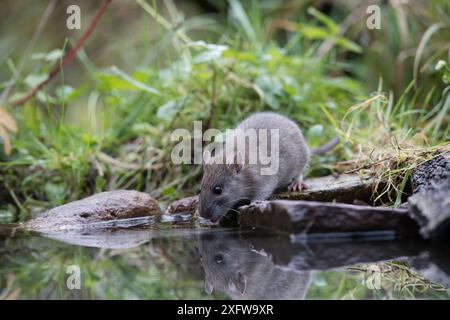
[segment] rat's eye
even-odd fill
[[[218,264],[219,264],[223,263],[224,259],[224,256],[222,254],[218,254],[214,256],[214,261]]]
[[[219,195],[222,193],[222,187],[218,186],[214,186],[212,190],[214,194]]]

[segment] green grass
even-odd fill
[[[0,200],[0,210],[13,212],[14,220],[22,220],[35,212],[105,190],[124,188],[147,191],[163,202],[196,193],[201,171],[197,165],[173,165],[170,160],[171,147],[170,134],[176,128],[192,129],[194,119],[208,121],[213,106],[212,128],[229,129],[250,113],[263,110],[272,110],[289,116],[303,128],[307,140],[313,148],[339,134],[344,144],[330,156],[318,157],[312,163],[310,175],[327,174],[330,169],[344,171],[366,167],[374,175],[381,171],[390,182],[389,186],[399,193],[405,177],[414,165],[433,156],[433,152],[449,141],[449,74],[444,47],[449,33],[443,28],[437,30],[426,40],[422,36],[432,24],[449,22],[447,3],[422,5],[416,10],[408,6],[404,8],[410,27],[407,35],[400,33],[396,13],[401,9],[383,6],[385,28],[378,32],[364,29],[364,21],[351,24],[344,33],[342,21],[355,9],[344,4],[336,4],[328,17],[310,6],[309,0],[288,9],[279,1],[267,1],[263,3],[230,1],[228,8],[213,16],[183,16],[178,9],[155,1],[138,1],[134,4],[142,11],[141,19],[153,21],[156,35],[150,41],[139,44],[147,54],[130,69],[123,70],[117,66],[98,68],[83,50],[77,56],[86,76],[82,84],[74,87],[64,81],[48,87],[23,105],[8,111],[17,122],[19,132],[10,134],[13,151],[10,155],[0,154],[0,188],[5,200]],[[45,73],[60,57],[54,54],[38,56],[30,73],[18,78],[13,98],[28,90],[36,78]],[[414,59],[408,60],[403,69],[395,68],[395,60],[404,48],[397,48],[402,36],[418,62],[417,82],[413,83]],[[17,60],[15,56],[0,57],[0,68],[13,71]],[[404,77],[393,81],[391,70],[404,70]],[[352,166],[332,165],[337,162],[349,160]],[[328,51],[322,51],[324,44],[332,44]],[[380,167],[372,165],[386,158]],[[414,55],[420,46],[420,59]],[[440,70],[434,69],[441,59]],[[363,38],[371,35],[369,43]],[[216,3],[221,9],[224,3]]]

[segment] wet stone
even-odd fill
[[[198,207],[198,200],[199,202],[198,196],[194,196],[186,198],[185,198],[172,202],[168,207],[165,212],[166,215],[183,214],[181,215],[191,214],[193,217]]]
[[[161,213],[158,202],[149,195],[141,192],[129,190],[117,190],[97,194],[87,198],[69,203],[52,209],[41,215],[25,223],[24,228],[35,231],[60,231],[73,229],[116,228],[120,225],[120,221],[132,221],[131,224],[124,223],[124,225],[131,226],[144,223],[152,223],[156,222],[160,219]]]

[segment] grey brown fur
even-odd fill
[[[241,166],[237,163],[231,164],[223,164],[205,163],[201,187],[199,211],[202,217],[217,221],[229,211],[240,204],[247,203],[257,200],[264,200],[271,196],[275,190],[285,188],[289,186],[294,190],[298,190],[301,186],[303,174],[307,167],[311,152],[306,143],[301,131],[295,122],[279,114],[267,112],[252,115],[239,124],[235,129],[269,129],[279,129],[279,169],[277,174],[271,175],[260,175],[262,166],[259,162],[255,164],[248,164],[246,160]],[[223,189],[220,195],[214,194],[212,191],[215,186],[219,186]],[[245,151],[249,151],[247,145]],[[234,152],[229,150],[227,152]]]

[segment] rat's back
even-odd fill
[[[268,144],[271,151],[273,147],[270,144],[271,139],[270,130],[275,129],[279,130],[278,148],[279,152],[279,169],[276,175],[278,179],[276,189],[284,188],[294,179],[303,173],[307,166],[310,155],[310,151],[297,124],[288,118],[279,114],[271,112],[262,112],[253,114],[239,124],[236,129],[240,129],[244,131],[251,129],[268,129]]]

